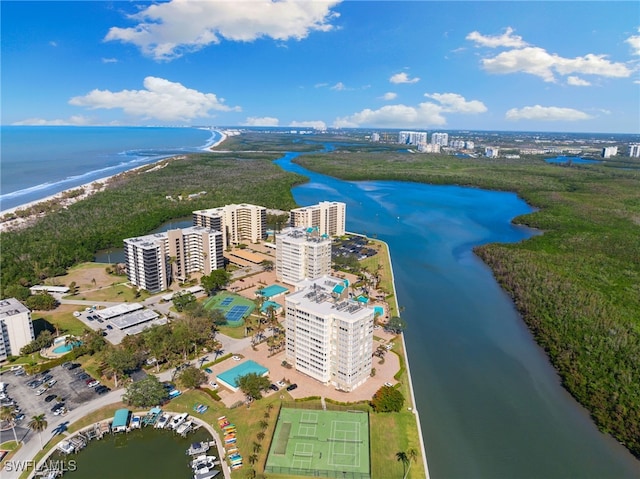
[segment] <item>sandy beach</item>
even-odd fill
[[[143,165],[80,185],[64,190],[58,193],[11,208],[0,211],[0,232],[15,230],[27,226],[44,213],[30,215],[23,217],[17,217],[5,220],[5,216],[11,215],[17,211],[27,209],[38,204],[54,201],[58,201],[63,209],[94,194],[105,189],[111,180],[123,174],[128,174],[137,170],[144,170],[148,172],[165,167],[167,161],[172,161],[187,158],[183,155],[168,158],[164,158],[154,163]],[[216,130],[220,135],[220,139],[216,142],[208,146],[203,150],[211,150],[215,148],[225,141],[229,136],[225,130]],[[84,190],[82,194],[71,198],[64,198],[69,192],[80,189]],[[149,169],[147,168],[155,164],[155,167]],[[232,135],[237,133],[231,132]]]

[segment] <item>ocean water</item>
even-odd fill
[[[0,131],[1,136],[0,187],[0,211],[41,199],[59,192],[171,156],[201,151],[220,139],[220,134],[213,130],[194,128],[133,127],[1,126]]]

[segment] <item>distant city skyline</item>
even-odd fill
[[[1,1],[2,125],[213,125],[433,130],[530,131],[640,133],[640,5],[636,2],[464,2],[295,0],[205,1],[155,2],[59,1]]]

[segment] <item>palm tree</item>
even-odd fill
[[[269,424],[268,421],[267,421],[263,419],[259,422],[259,426],[263,431],[267,429]]]
[[[262,445],[260,443],[256,442],[254,442],[253,445],[253,450],[256,454],[260,453],[261,449],[262,449]]]
[[[407,455],[404,451],[400,451],[396,453],[396,455],[397,461],[402,462],[403,468],[403,479],[405,476],[407,464],[409,464],[409,459]]]
[[[0,409],[0,421],[4,421],[8,422],[12,429],[15,441],[17,446],[19,443],[15,430],[15,421],[18,414],[12,407],[5,406]]]
[[[246,472],[245,477],[247,477],[247,479],[254,479],[256,476],[256,471],[252,468]]]
[[[33,415],[28,425],[28,427],[35,432],[39,432],[39,437],[41,448],[43,448],[41,433],[43,431],[47,428],[48,424],[46,420],[45,414]]]
[[[263,441],[266,435],[263,431],[259,431],[256,435],[257,440],[260,442],[262,442]]]
[[[270,412],[274,407],[275,406],[271,403],[269,403],[266,407],[267,411]]]
[[[256,454],[253,454],[248,457],[249,464],[253,465],[258,462],[258,457],[260,457]]]
[[[413,448],[411,448],[406,453],[409,465],[405,474],[404,479],[408,476],[412,462],[416,462],[417,460],[418,455],[417,451]]]

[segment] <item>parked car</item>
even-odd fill
[[[276,384],[272,384],[269,386],[269,390],[270,389],[274,391],[278,391],[279,389],[279,388]]]
[[[54,400],[57,396],[54,394],[50,394],[52,395],[48,395],[44,400],[47,404],[48,403]]]
[[[217,389],[218,388],[218,384],[215,382],[213,381],[208,384],[214,389]]]
[[[36,395],[40,396],[41,395],[48,390],[46,389],[48,388],[43,387],[39,388],[36,392]]]
[[[296,383],[292,384],[290,384],[287,388],[286,387],[287,391],[291,391],[297,388],[298,387]]]
[[[106,327],[106,329],[111,330],[113,329],[113,326],[109,324],[107,324]]]
[[[108,387],[103,385],[99,385],[93,390],[99,395],[102,395],[112,390]]]
[[[209,368],[205,368],[204,371],[209,374],[211,374],[214,372]]]
[[[64,405],[66,404],[62,403],[63,402],[55,404],[51,409],[51,412],[55,412],[54,413],[58,410],[66,406]]]
[[[57,383],[57,380],[56,379],[52,379],[50,380],[46,383],[48,387],[51,387]]]
[[[96,387],[96,386],[100,385],[100,382],[96,380],[94,380],[90,382],[86,385],[90,388]]]
[[[286,386],[286,383],[282,381],[279,381],[275,384],[279,387],[282,388]]]
[[[42,381],[45,382],[50,380],[53,379],[53,375],[49,374],[46,374],[46,375],[42,377]]]

